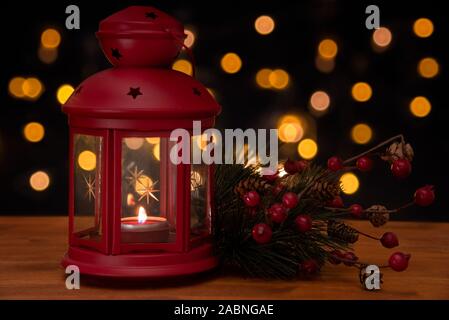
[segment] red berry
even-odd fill
[[[328,261],[332,264],[337,265],[341,263],[341,259],[339,258],[343,258],[343,255],[339,250],[335,250],[331,252],[329,258],[328,256]]]
[[[278,172],[277,170],[275,171],[272,170],[267,168],[263,168],[262,171],[262,175],[263,179],[264,179],[270,182],[274,182],[278,177]]]
[[[311,275],[316,273],[319,271],[319,267],[318,263],[314,260],[312,259],[311,259],[303,261],[300,265],[300,271],[306,274]]]
[[[354,204],[350,206],[350,212],[352,216],[357,218],[361,218],[363,213],[363,207],[361,205],[357,204]]]
[[[298,168],[295,161],[288,159],[284,164],[284,170],[289,174],[296,174],[294,173],[298,172]]]
[[[343,164],[341,159],[339,157],[335,156],[329,158],[327,162],[328,169],[332,171],[337,171],[342,169],[343,168]]]
[[[383,246],[387,248],[393,248],[399,245],[399,242],[397,237],[396,234],[395,234],[391,232],[388,232],[384,233],[380,240]]]
[[[345,259],[344,264],[348,266],[353,266],[358,259],[358,257],[352,252],[345,252],[343,255],[343,259]]]
[[[394,252],[390,257],[388,263],[391,268],[396,271],[399,272],[403,271],[407,269],[409,260],[411,256],[410,254],[405,254],[401,252]]]
[[[255,241],[260,244],[264,244],[269,242],[271,239],[272,235],[272,231],[270,226],[264,223],[259,223],[254,226],[252,230],[252,236]]]
[[[359,170],[363,172],[366,172],[371,170],[373,166],[373,161],[367,156],[362,156],[357,160],[356,165]]]
[[[344,204],[342,198],[339,196],[337,196],[332,199],[332,200],[328,202],[328,206],[332,207],[333,208],[343,208],[344,206]]]
[[[432,204],[434,202],[435,198],[435,194],[432,185],[427,185],[418,189],[417,189],[414,195],[414,203],[420,206],[428,206]]]
[[[312,220],[310,216],[309,215],[301,214],[297,216],[295,220],[295,223],[298,229],[301,233],[304,233],[312,229]]]
[[[296,162],[297,171],[300,172],[301,172],[307,168],[309,164],[308,161],[304,160],[300,160]]]
[[[285,207],[291,209],[297,206],[297,205],[299,201],[297,194],[293,192],[288,192],[284,194],[282,198],[282,202]]]
[[[282,192],[285,188],[284,184],[278,183],[277,184],[276,183],[272,189],[272,193],[276,196]]]
[[[411,163],[406,159],[398,159],[393,162],[391,166],[391,170],[394,176],[398,178],[404,178],[408,176],[411,173],[412,169]]]
[[[287,211],[285,207],[281,204],[280,203],[276,203],[272,205],[268,210],[269,215],[272,221],[279,224],[283,222],[284,222],[287,217]]]
[[[243,195],[243,200],[246,206],[250,207],[254,207],[258,205],[259,205],[261,199],[260,198],[259,194],[255,191],[249,191]]]

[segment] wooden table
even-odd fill
[[[342,266],[326,266],[320,276],[313,280],[277,281],[250,279],[217,271],[182,281],[166,281],[159,283],[148,283],[141,285],[125,286],[121,284],[110,285],[88,281],[82,281],[80,290],[66,290],[65,285],[65,275],[59,264],[66,247],[67,217],[0,217],[0,299],[449,299],[449,223],[391,222],[384,229],[397,232],[401,243],[399,250],[413,254],[408,271],[399,273],[389,270],[385,270],[383,289],[378,292],[368,292],[361,289],[356,269]],[[381,247],[377,242],[362,237],[357,245],[358,253],[361,259],[380,264],[385,263],[392,251]],[[371,228],[366,222],[352,223],[361,230],[381,235],[384,230]]]

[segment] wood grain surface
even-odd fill
[[[373,263],[384,264],[395,249],[413,254],[408,270],[402,273],[386,270],[384,274],[384,283],[381,291],[371,293],[360,288],[357,269],[340,266],[326,266],[320,275],[312,280],[272,281],[245,278],[239,275],[226,273],[220,270],[184,279],[167,280],[155,282],[127,284],[121,283],[111,283],[82,277],[81,290],[66,290],[65,285],[65,274],[59,264],[60,260],[66,249],[67,239],[67,217],[0,217],[0,299],[449,299],[449,223],[391,222],[381,229],[374,229],[366,222],[353,222],[352,224],[361,230],[380,236],[386,230],[397,232],[400,239],[400,247],[388,250],[380,246],[377,242],[362,237],[355,247],[361,260],[368,260]]]

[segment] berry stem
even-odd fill
[[[404,145],[404,138],[402,134],[401,134],[388,139],[372,148],[368,150],[350,158],[343,161],[343,164],[347,164],[352,162],[363,156],[367,155],[388,144],[398,139],[401,139],[401,141]]]
[[[368,238],[370,238],[374,240],[378,241],[381,239],[374,236],[367,234],[354,228],[359,234],[364,236]]]

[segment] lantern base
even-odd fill
[[[64,268],[70,265],[76,265],[80,270],[81,274],[103,277],[122,278],[133,278],[150,279],[180,276],[203,272],[212,269],[218,265],[218,261],[217,257],[213,255],[211,244],[204,244],[184,253],[148,253],[111,255],[107,255],[87,249],[75,247],[70,247],[68,251],[61,262],[61,264]]]

